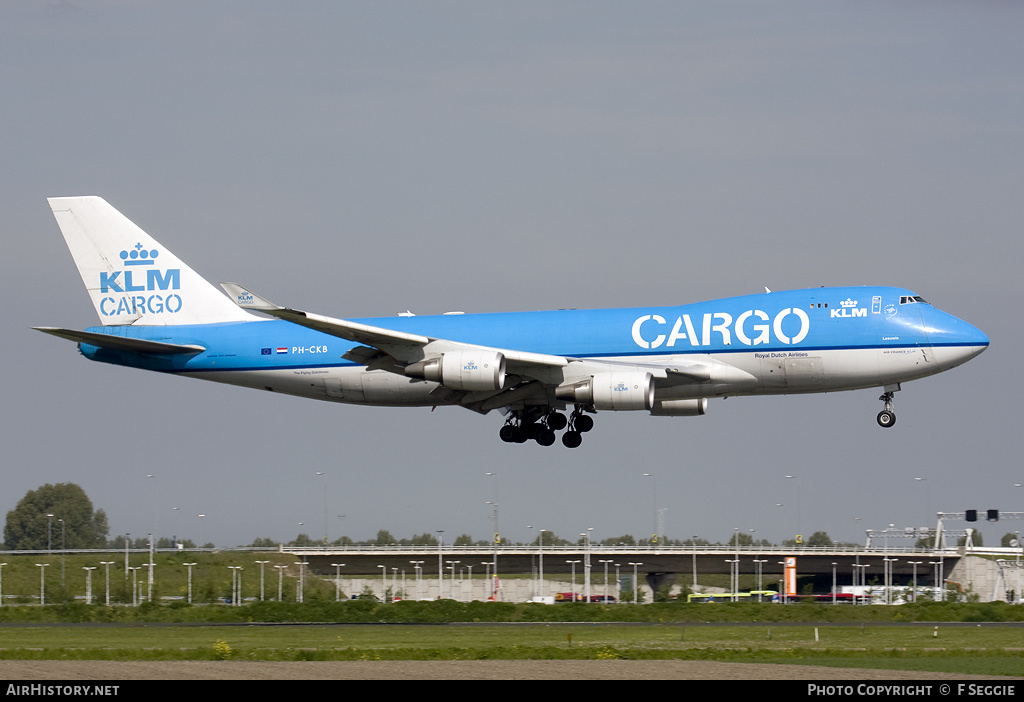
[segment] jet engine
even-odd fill
[[[404,368],[405,376],[437,382],[450,389],[470,391],[493,391],[502,389],[504,384],[506,364],[504,355],[497,351],[477,350],[465,350],[444,353],[438,357],[418,362]]]
[[[556,398],[570,402],[591,405],[598,410],[626,411],[631,410],[651,410],[654,405],[654,380],[651,373],[636,371],[599,373],[584,381],[560,386],[555,391]]]

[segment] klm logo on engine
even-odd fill
[[[734,319],[732,315],[726,312],[706,313],[697,322],[700,326],[699,332],[691,315],[683,314],[671,323],[660,315],[650,314],[637,318],[632,325],[632,339],[640,348],[651,349],[662,347],[673,348],[683,340],[689,347],[706,347],[716,343],[730,347],[733,337],[744,346],[754,346],[770,343],[773,339],[784,344],[798,344],[805,339],[810,329],[810,318],[804,310],[794,307],[781,310],[773,318],[761,310],[747,310]]]
[[[159,251],[155,249],[147,250],[139,243],[131,250],[121,250],[120,256],[126,269],[109,272],[101,271],[99,275],[100,293],[107,295],[100,300],[100,313],[105,316],[114,317],[129,315],[160,314],[164,312],[175,313],[181,310],[183,303],[181,296],[170,291],[180,290],[180,269],[174,268],[162,270],[158,268]]]

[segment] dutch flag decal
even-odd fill
[[[288,347],[278,347],[277,350],[277,354],[287,354],[288,352]]]

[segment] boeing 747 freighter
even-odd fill
[[[61,197],[48,200],[102,324],[83,331],[39,326],[37,330],[76,342],[82,354],[91,360],[334,402],[401,407],[458,406],[482,413],[501,409],[506,418],[499,435],[505,442],[553,444],[560,430],[562,445],[574,449],[594,426],[593,415],[603,411],[639,411],[658,416],[704,415],[712,398],[881,388],[884,406],[876,420],[881,427],[894,426],[893,396],[903,383],[943,372],[968,361],[988,348],[989,340],[978,328],[936,308],[912,291],[890,287],[835,287],[763,293],[690,304],[635,308],[341,319],[279,306],[235,283],[222,283],[222,293],[100,197]]]

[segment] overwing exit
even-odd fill
[[[903,383],[933,375],[966,362],[986,349],[990,341],[978,328],[940,310],[909,290],[889,287],[841,287],[769,292],[691,304],[640,308],[417,316],[407,313],[389,318],[341,319],[280,306],[235,283],[222,283],[224,294],[99,197],[49,198],[49,202],[102,324],[82,331],[38,326],[38,330],[76,342],[82,354],[91,360],[347,404],[405,407],[458,406],[484,414],[500,409],[506,418],[499,435],[505,442],[552,445],[560,431],[563,446],[577,448],[601,411],[641,411],[657,416],[703,416],[713,398],[882,388],[879,426],[894,426],[893,396]]]

